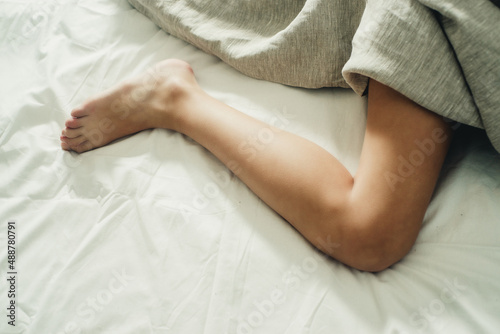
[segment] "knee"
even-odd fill
[[[362,222],[357,222],[360,226],[356,234],[351,235],[351,239],[353,244],[353,255],[352,259],[354,267],[360,270],[372,272],[379,272],[388,268],[402,259],[410,250],[414,244],[421,224],[418,222],[418,228],[414,227],[417,223],[411,222],[412,227],[404,228],[408,222],[398,221],[388,218],[383,219],[375,219]]]
[[[329,255],[337,259],[345,264],[361,271],[378,272],[385,270],[402,259],[410,250],[414,244],[420,228],[421,222],[405,222],[384,218],[347,221],[345,226],[349,226],[337,248],[333,249]]]

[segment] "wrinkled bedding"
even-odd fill
[[[366,100],[350,90],[337,88],[309,89],[291,87],[247,77],[222,61],[161,30],[126,1],[90,0],[15,1],[0,0],[0,321],[0,333],[53,334],[232,333],[347,333],[497,333],[500,328],[500,159],[484,133],[461,125],[444,168],[415,246],[403,260],[380,274],[359,272],[323,256],[200,145],[177,133],[159,129],[145,131],[81,155],[60,150],[59,136],[72,108],[91,96],[167,58],[181,58],[191,63],[201,86],[213,96],[250,115],[307,138],[331,152],[354,174],[358,165],[365,125]],[[15,304],[15,326],[8,325],[11,301]],[[9,240],[15,240],[15,260],[8,259]],[[15,296],[10,296],[10,277],[15,275]],[[9,222],[15,223],[15,239],[9,237]]]
[[[177,0],[129,0],[133,5],[166,31],[189,42],[207,52],[215,55],[240,71],[250,76],[294,86],[311,88],[324,87],[351,87],[360,95],[365,92],[368,78],[373,78],[399,91],[424,107],[452,120],[485,129],[495,148],[500,152],[500,47],[500,10],[489,0],[470,1],[465,0],[291,0],[270,2],[266,0],[241,1],[232,0],[199,1]]]

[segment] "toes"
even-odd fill
[[[72,129],[76,129],[82,126],[81,123],[81,119],[77,118],[70,118],[72,119],[68,119],[65,123],[65,126],[68,128]]]
[[[73,117],[77,118],[81,117],[86,116],[89,114],[88,110],[84,108],[76,108],[72,110],[71,115]]]
[[[61,136],[60,139],[60,140],[68,145],[70,149],[73,149],[82,143],[88,140],[87,139],[87,138],[83,136],[79,136],[75,138],[70,138],[65,136]]]
[[[75,152],[80,153],[88,151],[94,148],[94,147],[90,141],[85,141],[81,143],[74,148],[73,149]]]
[[[79,129],[75,129],[65,128],[62,132],[62,137],[65,137],[70,139],[75,138],[76,138],[82,135],[81,131]]]
[[[93,149],[94,147],[90,141],[88,141],[86,137],[82,136],[80,136],[76,138],[69,138],[62,136],[60,137],[61,141],[61,148],[64,150],[70,151],[71,150],[80,153]]]
[[[62,137],[61,140],[61,148],[64,150],[69,151],[71,150],[69,145],[67,143],[62,140]]]

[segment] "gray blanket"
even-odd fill
[[[368,78],[372,78],[393,88],[428,109],[458,122],[485,129],[496,150],[500,152],[500,36],[500,10],[489,0],[282,0],[278,1],[260,0],[128,0],[135,7],[167,32],[189,42],[207,52],[215,55],[243,73],[256,78],[307,88],[332,87],[350,87],[359,94],[365,93]]]

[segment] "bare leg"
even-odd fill
[[[177,61],[167,61],[158,66],[162,73],[151,91],[133,107],[125,118],[111,108],[112,103],[133,91],[144,79],[138,79],[94,99],[72,113],[76,119],[69,120],[61,138],[63,149],[71,149],[80,152],[104,145],[119,137],[148,128],[159,127],[175,130],[188,135],[209,150],[225,164],[262,199],[288,221],[308,240],[327,254],[346,264],[362,270],[380,271],[401,259],[411,248],[417,236],[448,147],[450,132],[444,121],[436,115],[422,108],[391,89],[374,81],[370,82],[367,127],[361,160],[357,175],[353,177],[338,160],[312,142],[254,119],[207,95],[197,84],[187,64]],[[258,150],[248,150],[247,144],[258,137],[267,138]],[[95,140],[89,139],[89,133],[95,134]]]

